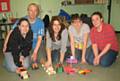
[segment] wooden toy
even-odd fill
[[[63,64],[60,63],[56,65],[56,71],[57,73],[61,73],[64,72]]]
[[[45,60],[42,58],[40,61],[40,62],[42,65],[42,66],[47,74],[50,75],[56,74],[56,72],[52,66],[52,65],[46,67],[45,64]]]
[[[50,66],[46,69],[46,73],[49,75],[57,74],[55,73],[57,72],[53,70],[55,69],[51,66]]]
[[[77,64],[78,63],[77,59],[75,59],[72,55],[71,57],[66,59],[66,62],[70,64]]]
[[[80,74],[87,75],[85,74],[89,73],[93,71],[89,69],[82,69],[84,70],[79,70],[78,73]]]
[[[22,79],[28,79],[30,76],[25,68],[21,67],[22,68],[18,68],[16,72],[17,74],[18,72],[18,74],[21,78]]]
[[[68,74],[74,74],[76,72],[75,69],[70,66],[65,66],[64,68],[64,72]]]

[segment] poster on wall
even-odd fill
[[[0,0],[0,12],[9,12],[10,10],[10,0]]]

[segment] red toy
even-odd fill
[[[76,72],[75,69],[69,66],[65,66],[64,68],[64,72],[68,74],[74,74]]]

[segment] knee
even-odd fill
[[[91,65],[93,65],[93,59],[87,58],[86,57],[86,62]]]
[[[11,73],[12,72],[16,72],[16,68],[10,68]]]
[[[86,57],[85,58],[87,63],[93,65],[94,57],[93,55],[86,55]]]
[[[3,65],[7,71],[12,72],[16,72],[16,69],[17,67],[13,65],[3,64]]]
[[[110,67],[113,63],[114,62],[102,61],[101,61],[100,65],[103,67]]]
[[[6,67],[6,69],[10,72],[16,72],[16,68],[10,67]]]

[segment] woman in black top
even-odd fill
[[[18,25],[17,26],[13,31],[8,40],[6,51],[4,54],[5,56],[5,64],[6,68],[10,71],[15,72],[17,68],[21,67],[28,68],[29,66],[29,55],[30,55],[29,53],[32,47],[33,34],[31,29],[29,21],[25,18],[21,18],[19,21]]]

